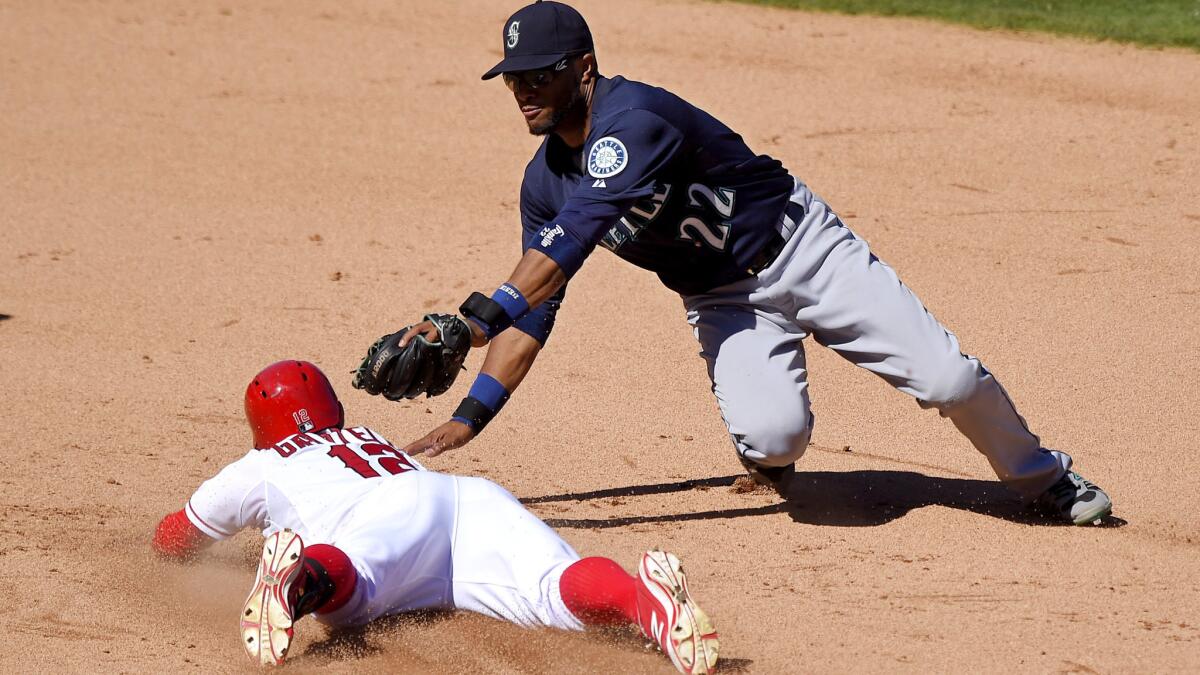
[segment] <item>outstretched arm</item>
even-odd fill
[[[228,538],[245,527],[261,528],[267,522],[265,491],[256,462],[259,456],[253,451],[242,458],[226,466],[214,476],[200,485],[183,508],[162,518],[156,528],[152,543],[153,549],[161,556],[177,560],[190,559],[216,541]]]
[[[190,559],[216,540],[205,534],[189,521],[183,508],[162,518],[157,527],[152,542],[152,546],[156,553],[163,557],[181,561]]]
[[[525,253],[506,285],[522,291],[526,288],[531,289],[527,294],[522,293],[534,311],[511,328],[500,332],[489,340],[483,327],[473,319],[467,321],[472,331],[472,345],[477,346],[488,345],[485,361],[467,399],[453,418],[404,448],[405,453],[433,456],[460,447],[473,439],[487,422],[508,399],[529,371],[550,331],[567,277],[556,262],[546,255],[530,250]],[[430,322],[424,322],[411,329],[401,340],[402,346],[419,334],[424,334],[427,339],[437,339],[437,328]]]
[[[547,255],[535,249],[529,249],[525,253],[510,277],[508,283],[521,290],[527,299],[531,307],[536,307],[548,299],[566,283],[567,276],[557,262]]]
[[[566,283],[567,278],[561,267],[549,256],[531,248],[525,252],[505,285],[515,288],[525,299],[530,309],[535,308],[555,294]],[[413,326],[400,340],[399,347],[403,348],[420,333],[432,342],[440,338],[437,328],[432,322],[424,321]],[[491,341],[485,334],[483,326],[473,320],[468,322],[472,332],[472,347],[482,347]]]
[[[511,393],[516,389],[529,371],[543,346],[535,339],[520,330],[508,330],[492,341],[485,358],[481,371],[496,379]]]
[[[480,372],[494,379],[510,394],[517,388],[532,366],[542,347],[537,339],[519,330],[506,330],[490,342],[485,360]],[[451,419],[420,439],[406,446],[403,451],[410,454],[424,454],[434,456],[459,447],[473,439],[477,433],[470,423],[461,419]]]

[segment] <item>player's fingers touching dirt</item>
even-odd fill
[[[422,438],[406,446],[402,451],[408,454],[424,454],[430,457],[434,457],[447,451],[455,449],[464,445],[475,437],[475,433],[470,426],[458,421],[452,420],[443,424]]]

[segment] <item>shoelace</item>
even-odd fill
[[[1085,491],[1095,489],[1095,486],[1088,481],[1077,474],[1071,473],[1065,474],[1063,478],[1049,490],[1054,497],[1055,501],[1061,504],[1066,500],[1074,498],[1081,488]]]
[[[293,619],[297,619],[314,611],[327,601],[333,595],[334,586],[322,567],[312,559],[306,559],[299,578],[291,589],[290,598],[294,614]]]

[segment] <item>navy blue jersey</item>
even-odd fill
[[[537,249],[554,259],[569,278],[598,244],[634,264],[657,273],[665,285],[682,294],[695,294],[751,275],[760,265],[763,251],[778,251],[780,221],[793,187],[793,180],[778,160],[751,152],[740,136],[712,116],[663,89],[618,77],[598,79],[593,93],[590,132],[582,148],[570,149],[557,135],[549,134],[527,167],[520,195],[524,249]],[[551,307],[539,307],[517,326],[543,341],[562,295],[555,296]],[[534,329],[546,325],[545,333]]]

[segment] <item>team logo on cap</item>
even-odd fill
[[[509,49],[515,48],[519,40],[519,21],[514,21],[508,26],[506,44]]]
[[[620,173],[625,167],[628,155],[625,147],[621,141],[614,137],[608,136],[600,139],[593,144],[589,154],[587,164],[589,173],[594,177],[602,179],[611,177]]]

